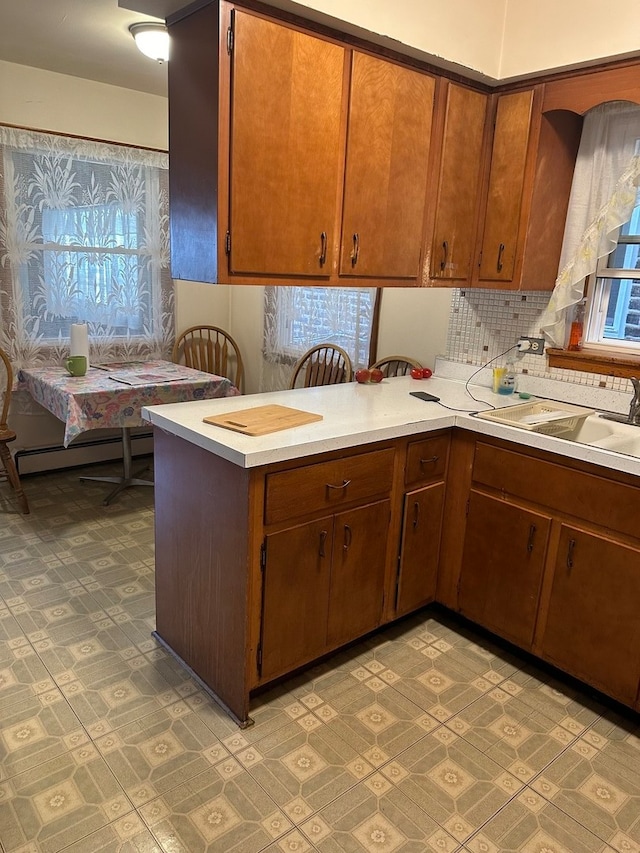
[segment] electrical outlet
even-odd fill
[[[518,342],[528,342],[529,346],[522,350],[536,355],[543,355],[544,351],[545,339],[525,336],[521,336]]]

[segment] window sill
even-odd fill
[[[585,349],[578,351],[573,351],[551,348],[546,351],[549,367],[588,372],[610,376],[627,378],[640,376],[640,357],[605,354],[599,351]]]

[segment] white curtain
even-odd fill
[[[70,326],[75,323],[88,324],[91,361],[170,357],[174,335],[174,294],[169,269],[168,205],[168,157],[165,153],[0,126],[0,344],[9,354],[15,368],[61,363],[68,354]]]
[[[609,254],[615,247],[621,225],[628,221],[636,203],[640,181],[640,154],[638,143],[640,136],[640,107],[626,102],[611,102],[595,108],[586,113],[573,181],[558,276],[548,307],[541,319],[541,330],[552,346],[561,347],[565,345],[566,327],[571,307],[583,298],[586,278],[595,271],[599,259]]]
[[[368,365],[370,343],[376,292],[376,288],[343,288],[311,287],[301,285],[294,287],[264,287],[264,322],[263,355],[260,390],[265,391],[288,389],[295,363],[310,347],[324,343],[337,344],[347,351],[355,369]]]

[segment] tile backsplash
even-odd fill
[[[501,291],[481,289],[466,290],[458,289],[453,292],[447,337],[446,360],[471,365],[485,365],[494,358],[496,366],[504,365],[506,357],[496,358],[515,344],[521,335],[540,337],[539,323],[551,295],[547,292],[536,292]],[[546,357],[518,353],[514,360],[516,372],[526,375],[626,393],[631,387],[628,380],[619,378],[548,367]]]

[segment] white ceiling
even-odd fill
[[[143,56],[137,49],[128,29],[130,24],[141,21],[162,20],[170,13],[187,4],[188,0],[119,0],[95,0],[0,0],[0,60],[36,67],[163,96],[167,95],[167,68]]]

